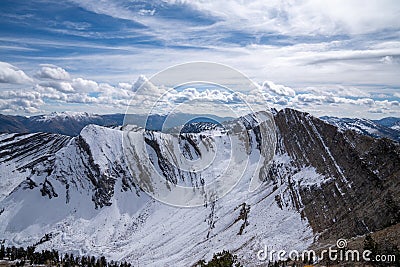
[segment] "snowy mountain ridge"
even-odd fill
[[[4,134],[0,136],[0,168],[1,180],[7,187],[0,187],[3,198],[0,202],[0,238],[12,245],[30,245],[37,242],[46,234],[52,233],[50,240],[39,245],[37,249],[56,249],[77,254],[105,255],[109,259],[130,261],[136,266],[190,266],[201,259],[210,259],[213,253],[227,249],[238,255],[241,262],[247,265],[263,265],[256,257],[257,251],[266,245],[279,249],[305,249],[318,238],[322,239],[327,236],[350,236],[364,233],[366,229],[377,230],[399,221],[396,212],[379,202],[377,195],[390,197],[398,204],[399,147],[393,143],[339,131],[335,127],[307,114],[287,109],[274,114],[277,138],[275,154],[269,156],[262,123],[251,116],[240,119],[246,122],[245,133],[229,136],[224,131],[214,130],[177,136],[130,126],[113,128],[91,125],[85,127],[77,138],[53,134]],[[242,179],[223,197],[194,208],[178,208],[156,201],[140,188],[182,185],[191,186],[197,193],[214,180],[215,171],[231,166],[234,173],[241,169],[240,158],[248,155],[249,160]],[[196,159],[209,158],[214,149],[219,149],[210,171],[196,172],[202,167]],[[230,154],[227,146],[240,141],[245,145],[237,145],[233,158],[238,162],[237,167],[229,165]],[[381,214],[375,214],[361,205],[374,198]],[[171,157],[168,144],[181,150],[185,157],[178,159]],[[124,139],[133,143],[131,154],[124,156]],[[253,178],[262,183],[253,191],[248,189]],[[158,175],[164,176],[168,182],[157,185],[154,179]],[[233,131],[236,123],[229,123],[224,127]],[[339,202],[344,203],[342,208],[334,206]],[[265,160],[270,156],[272,160],[268,165]],[[349,214],[348,209],[361,211]]]
[[[62,112],[53,112],[49,114],[45,115],[33,116],[32,118],[37,121],[48,122],[52,121],[53,120],[60,120],[73,119],[79,121],[84,121],[100,117],[100,115],[94,114],[93,113],[81,112],[64,111]]]
[[[400,133],[399,128],[400,121],[395,118],[387,118],[379,120],[373,120],[354,118],[341,118],[325,116],[320,118],[342,130],[353,130],[359,133],[377,138],[381,137],[385,137],[400,142]]]

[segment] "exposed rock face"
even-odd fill
[[[19,169],[29,168],[42,161],[47,160],[68,143],[71,138],[63,135],[46,133],[37,133],[33,134],[8,134],[2,135],[0,146],[0,162],[5,162],[12,161],[17,163]],[[30,158],[33,161],[29,161]]]
[[[199,133],[205,131],[211,130],[216,128],[219,125],[211,122],[191,122],[193,123],[188,123],[183,126],[180,131],[180,133]]]
[[[299,189],[291,194],[296,206],[309,221],[315,233],[321,234],[321,238],[338,237],[344,236],[349,237],[363,234],[382,229],[393,224],[400,222],[400,148],[398,144],[387,139],[376,139],[349,131],[342,132],[335,127],[305,113],[289,109],[276,113],[275,122],[280,133],[278,153],[287,153],[293,160],[289,163],[293,174],[304,167],[311,166],[328,179],[322,183],[304,186],[293,181],[288,173],[280,174],[282,166],[275,165],[271,170],[269,179],[286,178],[293,187]]]

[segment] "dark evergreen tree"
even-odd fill
[[[207,263],[206,264],[204,260],[198,262],[195,266],[205,267],[203,266],[210,267],[241,267],[242,265],[238,262],[237,257],[236,255],[232,255],[229,251],[224,251],[216,253],[211,260]]]
[[[4,259],[6,255],[6,253],[4,244],[2,244],[0,248],[0,259]]]
[[[378,253],[378,245],[373,239],[371,236],[372,235],[367,235],[364,241],[364,250],[368,250],[372,252],[371,253],[370,258],[374,259]]]

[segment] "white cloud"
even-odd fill
[[[287,106],[289,104],[289,100],[283,97],[280,98],[275,101],[274,100],[274,104],[277,104],[283,106]]]
[[[41,107],[46,106],[49,99],[60,104],[67,103],[82,104],[94,106],[101,105],[109,110],[113,107],[118,108],[117,112],[121,112],[129,103],[135,93],[130,88],[134,85],[127,83],[121,83],[116,87],[106,83],[98,83],[92,80],[81,78],[73,78],[69,77],[69,80],[62,80],[58,79],[63,72],[58,72],[59,68],[51,65],[42,65],[42,70],[44,66],[57,72],[47,72],[53,75],[41,76],[37,76],[44,79],[35,85],[30,89],[20,89],[13,91],[0,91],[0,111],[10,113],[22,111],[26,113],[39,112]],[[87,106],[81,105],[82,110],[86,110]]]
[[[386,113],[385,110],[386,109],[380,108],[372,108],[368,110],[368,112],[373,113],[381,114]]]
[[[358,34],[372,32],[386,28],[390,25],[395,28],[400,26],[398,15],[400,8],[397,1],[388,0],[376,1],[364,1],[360,0],[352,1],[341,0],[328,2],[321,0],[306,0],[291,2],[275,0],[267,1],[260,0],[252,2],[236,0],[221,1],[205,0],[192,1],[184,0],[169,0],[170,3],[185,3],[193,7],[206,13],[212,14],[224,20],[226,27],[233,27],[253,31],[269,32],[274,31],[286,34],[301,35],[317,34],[332,35],[343,33]]]
[[[49,89],[51,89],[51,88],[64,93],[85,92],[96,92],[100,91],[100,88],[97,82],[91,80],[87,80],[82,78],[75,78],[69,81],[61,81],[57,80],[45,81],[39,83],[40,87],[45,87]]]
[[[155,9],[150,10],[146,9],[141,9],[137,12],[141,15],[144,16],[148,15],[153,16],[155,13]]]
[[[32,100],[40,99],[40,95],[38,92],[32,91],[4,91],[0,92],[0,98],[3,99],[8,99],[19,98],[23,99]]]
[[[351,97],[370,97],[371,93],[365,90],[362,90],[356,87],[352,86],[348,86],[336,85],[338,86],[334,86],[324,87],[326,86],[318,87],[312,87],[296,88],[297,93],[311,93],[317,95],[330,96]]]
[[[0,62],[0,83],[7,83],[24,84],[28,84],[33,83],[33,79],[26,75],[25,72],[10,64],[5,62]]]
[[[82,92],[95,92],[99,91],[99,86],[97,82],[91,80],[87,80],[82,78],[77,78],[72,80],[71,85],[74,89],[75,91]]]
[[[139,75],[139,76],[132,86],[132,91],[136,91],[135,92],[143,85],[144,86],[151,86],[148,81],[147,77],[146,77],[143,75]],[[151,88],[146,88],[149,89]]]
[[[41,82],[39,85],[43,87],[45,87],[51,89],[51,88],[56,90],[60,92],[66,93],[70,93],[75,92],[75,90],[72,86],[71,83],[62,81],[48,81],[44,82]]]
[[[215,111],[222,112],[226,111],[225,104],[238,109],[244,101],[260,104],[263,109],[270,105],[278,108],[290,107],[316,113],[316,115],[325,115],[329,114],[339,116],[345,112],[359,114],[360,117],[370,116],[379,116],[379,114],[400,114],[400,101],[379,100],[371,98],[377,94],[371,94],[370,91],[361,90],[357,87],[340,85],[332,87],[302,87],[294,89],[288,86],[268,81],[249,92],[241,93],[233,93],[227,90],[215,89],[211,87],[207,89],[203,88],[190,87],[182,90],[170,89],[154,86],[143,74],[134,82],[116,82],[115,86],[108,83],[103,83],[80,77],[70,77],[60,80],[64,71],[56,72],[62,68],[51,65],[41,65],[41,71],[45,67],[55,70],[54,75],[48,76],[29,89],[8,90],[0,91],[0,111],[12,113],[19,112],[31,113],[46,110],[50,102],[55,103],[60,107],[67,103],[80,104],[75,106],[83,111],[97,107],[110,112],[124,112],[128,106],[134,111],[140,113],[140,109],[151,107],[157,102],[160,109],[168,109],[180,106],[194,113],[203,113],[209,111],[211,107],[210,103],[215,103],[212,107]],[[400,97],[400,92],[391,93],[393,88],[386,91],[382,91],[381,98],[393,96]]]
[[[43,65],[41,69],[38,71],[37,76],[40,78],[50,79],[57,80],[70,80],[70,76],[68,72],[64,69],[56,66],[50,65]]]
[[[232,44],[233,48],[243,41],[256,44],[272,35],[287,36],[289,42],[303,42],[297,38],[331,37],[367,34],[385,30],[398,29],[400,25],[398,18],[400,7],[395,0],[367,1],[356,0],[352,1],[340,0],[334,1],[312,0],[290,1],[271,0],[267,1],[263,0],[250,1],[234,0],[219,1],[209,0],[165,0],[154,3],[152,10],[144,10],[140,7],[136,6],[127,0],[118,1],[106,0],[99,1],[93,0],[69,0],[77,5],[85,9],[98,14],[104,14],[115,18],[133,21],[146,26],[143,34],[159,40],[168,46],[175,45],[190,47],[199,47],[213,49]],[[188,7],[188,12],[194,11],[201,14],[206,18],[211,18],[210,24],[197,23],[190,19],[191,13],[182,12],[182,17],[169,18],[160,14],[164,13],[162,9],[168,9],[168,4],[184,5],[183,10]],[[176,19],[179,19],[179,31],[176,30]],[[135,35],[140,30],[134,29]],[[289,38],[293,36],[296,40]]]
[[[316,104],[320,105],[321,104],[347,104],[358,105],[371,106],[377,103],[379,102],[369,98],[359,98],[355,99],[351,98],[341,97],[330,95],[320,95],[322,94],[317,95],[313,93],[305,93],[303,94],[299,94],[295,96],[292,100],[297,103]]]
[[[39,107],[40,108],[44,103],[40,96],[39,92],[29,91],[2,91],[0,94],[0,110],[3,112],[10,112],[21,111],[27,113],[35,113],[40,111]]]
[[[263,88],[264,88],[276,94],[284,96],[290,96],[292,97],[296,95],[295,91],[291,88],[283,85],[272,83],[274,82],[269,81],[265,81],[263,84]]]
[[[119,84],[118,82],[118,86],[123,89],[128,90],[132,90],[133,86],[132,84],[124,82],[120,82]]]
[[[326,100],[326,96],[323,96],[311,94],[301,94],[296,96],[296,99],[302,102],[309,103],[321,103]]]
[[[292,98],[289,98],[286,106],[310,112],[317,116],[332,115],[342,117],[359,117],[368,118],[375,117],[380,114],[389,114],[392,116],[398,116],[400,109],[400,101],[379,100],[375,100],[371,98],[350,98],[327,95],[316,95],[312,93],[306,93],[304,94],[299,94]]]

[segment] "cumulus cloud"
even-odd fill
[[[136,91],[142,87],[140,86],[150,86],[149,81],[144,75],[139,75],[139,77],[137,79],[131,87],[132,91],[133,91],[137,92]],[[147,90],[149,89],[148,87]]]
[[[131,89],[135,91],[129,103],[129,107],[132,113],[141,113],[151,111],[157,113],[167,113],[176,108],[185,106],[186,112],[197,113],[210,112],[210,110],[227,112],[228,111],[242,112],[243,109],[248,111],[241,115],[249,114],[249,105],[253,108],[259,103],[262,108],[259,109],[265,110],[267,103],[264,98],[265,90],[256,87],[250,92],[236,92],[220,87],[213,85],[204,85],[182,86],[175,88],[170,88],[163,86],[156,86],[143,76],[140,76]]]
[[[367,98],[363,97],[359,98],[350,98],[327,95],[317,95],[310,93],[306,93],[304,94],[299,94],[294,97],[289,99],[288,106],[300,109],[313,111],[318,106],[323,108],[318,110],[319,115],[325,115],[331,113],[341,116],[346,112],[346,116],[355,116],[356,113],[360,117],[368,117],[366,113],[377,114],[398,114],[400,110],[400,101],[380,100],[375,100],[371,98]]]
[[[48,81],[43,81],[38,84],[42,87],[45,87],[49,89],[54,89],[61,92],[66,93],[70,93],[77,92],[75,93],[85,92],[89,93],[90,92],[97,92],[101,91],[101,89],[98,83],[94,81],[81,78],[74,78],[73,80],[67,81],[52,80]]]
[[[282,85],[273,83],[274,82],[269,81],[265,81],[263,84],[263,88],[272,92],[279,95],[286,96],[291,96],[291,97],[295,96],[296,93],[295,92],[292,88]]]
[[[370,113],[374,113],[381,114],[385,113],[385,110],[382,108],[372,108],[368,110]]]
[[[311,93],[315,95],[333,96],[348,97],[357,97],[355,98],[364,97],[370,97],[371,95],[368,91],[362,90],[356,87],[352,86],[347,86],[337,85],[339,86],[319,87],[308,87],[296,89],[297,93]]]
[[[70,80],[71,78],[68,72],[64,69],[63,68],[52,65],[42,65],[41,69],[38,71],[37,76],[40,78],[58,80]]]
[[[355,99],[342,97],[338,97],[330,95],[316,95],[312,93],[303,93],[305,94],[301,94],[295,95],[297,96],[292,99],[297,103],[311,103],[319,105],[322,104],[346,104],[361,105],[370,106],[376,103],[376,101],[370,98],[359,98]]]
[[[36,75],[39,78],[44,80],[38,84],[43,87],[53,88],[59,91],[64,93],[81,92],[99,92],[100,88],[98,83],[92,80],[88,80],[80,77],[76,78],[71,78],[70,74],[64,69],[60,67],[49,64],[43,64],[41,68]]]
[[[368,112],[373,113],[384,114],[389,113],[395,109],[399,109],[400,103],[397,101],[392,101],[384,100],[382,101],[375,101],[373,106],[368,110]]]
[[[111,85],[107,83],[99,83],[95,81],[78,77],[80,78],[71,78],[67,80],[50,79],[46,76],[47,78],[41,81],[32,88],[33,91],[37,93],[38,98],[45,100],[51,100],[63,103],[88,104],[93,105],[107,105],[107,107],[114,107],[123,108],[127,106],[135,93],[133,90],[134,84],[124,82],[120,83],[116,86]],[[148,85],[143,88],[150,89],[150,91],[146,91],[147,94],[153,95],[155,94],[159,96],[161,91],[157,88],[153,86]],[[142,77],[137,80],[144,80],[144,78]],[[51,65],[50,68],[54,68]]]
[[[82,92],[95,92],[99,91],[99,86],[97,82],[91,80],[87,80],[82,78],[75,78],[77,79],[73,79],[71,83],[70,83],[72,88],[73,87],[75,91]]]
[[[41,98],[40,93],[32,91],[27,92],[25,91],[2,91],[0,94],[0,110],[4,112],[17,111],[22,111],[26,113],[35,113],[40,111],[40,107],[44,104],[43,100]]]
[[[189,108],[188,112],[206,112],[212,102],[216,110],[224,106],[228,106],[240,110],[245,102],[260,104],[260,108],[264,110],[269,105],[279,108],[290,107],[311,111],[316,110],[331,110],[335,109],[338,114],[343,109],[363,111],[362,115],[367,113],[374,114],[382,114],[400,112],[400,101],[374,99],[368,92],[362,91],[355,87],[338,86],[332,89],[309,87],[295,89],[270,81],[266,81],[248,92],[234,92],[213,86],[203,87],[166,88],[162,86],[155,86],[144,76],[139,76],[135,82],[118,82],[114,85],[107,83],[102,83],[80,77],[72,77],[62,68],[51,65],[42,65],[37,76],[37,83],[30,88],[20,88],[16,90],[0,90],[0,112],[17,112],[34,113],[38,112],[50,102],[62,104],[68,103],[79,104],[80,108],[101,106],[110,109],[117,108],[119,113],[129,107],[134,112],[140,113],[140,110],[152,108],[156,102],[160,112],[185,104],[189,104],[185,108]],[[13,70],[18,71],[15,67],[7,63],[3,63],[2,67],[6,67]],[[400,93],[393,93],[394,97],[400,97]]]
[[[10,64],[5,62],[0,62],[0,83],[5,83],[24,84],[28,84],[33,83],[33,79],[28,76],[25,72]]]
[[[118,86],[123,89],[128,90],[132,90],[133,86],[132,84],[123,82],[119,82],[121,83],[118,83]]]
[[[75,90],[72,86],[71,83],[62,81],[61,82],[57,81],[48,81],[46,82],[42,82],[39,84],[42,88],[43,87],[50,89],[54,89],[60,92],[66,93],[70,93],[75,92]]]
[[[297,95],[296,99],[302,102],[309,103],[319,103],[323,102],[326,98],[326,96],[320,96],[312,94],[299,94],[301,95]]]
[[[277,104],[283,106],[287,106],[289,104],[289,100],[283,97],[280,98],[274,101],[274,104]]]
[[[200,91],[196,88],[187,88],[179,92],[174,90],[169,92],[166,96],[168,101],[179,102],[191,101],[196,100],[213,101],[217,101],[227,103],[235,103],[244,101],[240,97],[238,93],[235,93],[224,91],[213,89],[207,89]]]
[[[0,98],[5,99],[7,99],[16,98],[16,97],[30,100],[39,99],[40,97],[40,93],[33,91],[4,91],[0,92]]]

